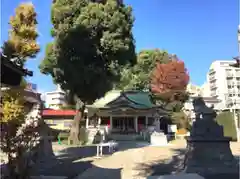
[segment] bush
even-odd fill
[[[61,141],[64,140],[68,140],[69,134],[69,132],[60,132],[58,136],[58,139],[59,137]]]
[[[237,133],[235,123],[233,116],[233,113],[229,112],[223,112],[217,116],[216,120],[219,125],[223,126],[224,134],[225,137],[229,137],[234,141],[238,140],[237,139]]]
[[[173,125],[174,124],[176,124],[178,129],[182,129],[183,128],[189,130],[190,130],[191,127],[190,122],[188,117],[185,113],[181,111],[182,112],[174,112],[171,117]]]

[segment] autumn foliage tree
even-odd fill
[[[26,115],[30,111],[26,107],[26,101],[24,97],[24,86],[25,81],[22,81],[22,84],[18,87],[9,87],[3,90],[1,95],[2,101],[3,115],[0,120],[1,128],[1,143],[0,145],[1,151],[7,154],[8,160],[7,166],[9,178],[27,178],[27,174],[29,167],[29,163],[30,159],[25,156],[27,152],[32,150],[37,144],[38,139],[38,126],[39,118],[36,114],[36,116]],[[9,31],[9,39],[4,43],[2,48],[2,52],[7,59],[15,62],[18,66],[23,67],[26,60],[33,57],[37,54],[39,50],[39,46],[36,41],[37,35],[38,37],[36,26],[37,23],[36,18],[36,13],[34,7],[32,3],[21,3],[15,10],[15,15],[11,16],[9,24],[10,24],[11,28]]]
[[[21,3],[15,10],[15,16],[11,16],[9,24],[10,24],[11,28],[9,31],[9,38],[4,44],[2,48],[3,50],[3,54],[7,56],[10,59],[14,59],[16,63],[22,66],[23,66],[25,61],[30,57],[31,58],[35,57],[38,52],[39,52],[40,48],[36,40],[38,36],[38,33],[36,28],[37,22],[36,17],[36,13],[34,7],[32,3]]]
[[[184,62],[180,60],[175,56],[171,56],[169,62],[165,64],[157,63],[156,62],[156,66],[153,70],[151,77],[151,91],[153,95],[157,100],[162,105],[167,109],[171,111],[172,111],[172,117],[177,116],[179,116],[174,113],[179,112],[180,112],[183,106],[184,102],[188,99],[188,95],[186,91],[186,88],[189,82],[189,76],[187,70],[186,70]]]

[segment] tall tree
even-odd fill
[[[52,23],[53,25],[52,34],[55,40],[47,46],[45,57],[40,66],[40,69],[42,73],[52,76],[54,82],[60,84],[64,91],[69,90],[77,98],[81,100],[81,110],[83,115],[85,104],[93,102],[96,99],[103,96],[108,90],[112,89],[112,84],[120,79],[120,69],[127,64],[134,64],[136,60],[135,53],[135,47],[132,33],[133,19],[131,7],[126,6],[114,0],[109,0],[97,2],[91,2],[87,0],[55,0],[52,5]]]
[[[182,128],[189,129],[189,122],[187,117],[181,109],[182,109],[183,105],[188,98],[188,93],[186,92],[186,88],[189,81],[189,76],[183,61],[178,60],[177,56],[172,56],[170,61],[169,62],[165,64],[157,63],[155,67],[151,76],[151,91],[155,100],[166,109],[170,111],[171,117],[172,122],[177,125],[178,128]]]
[[[186,91],[187,84],[189,83],[189,76],[184,64],[184,62],[179,60],[175,55],[174,57],[172,57],[171,61],[166,64],[157,63],[156,66],[153,71],[151,78],[151,91],[156,98],[161,99],[161,102],[166,108],[167,106],[173,109],[170,109],[174,111],[179,111],[182,107],[183,101],[184,103],[187,99],[188,95]]]
[[[40,48],[36,40],[38,36],[36,25],[37,25],[36,14],[34,7],[32,3],[21,3],[15,10],[15,15],[10,17],[10,21],[9,23],[11,27],[10,31],[9,32],[9,38],[4,44],[2,48],[3,48],[3,54],[7,56],[7,58],[11,59],[15,59],[15,62],[22,66],[23,66],[26,59],[30,57],[31,58],[35,57],[38,52],[39,52]]]
[[[129,90],[133,89],[138,90],[149,90],[150,79],[152,71],[158,61],[160,63],[165,63],[169,62],[169,54],[165,51],[163,51],[159,49],[154,49],[152,50],[143,50],[138,53],[137,58],[137,63],[132,67],[130,66],[126,68],[123,68],[121,72],[121,79],[119,83],[118,84],[117,83],[115,88],[123,90]]]
[[[36,144],[37,140],[36,138],[38,134],[38,127],[39,120],[38,116],[25,116],[29,112],[26,108],[26,101],[24,98],[24,93],[25,81],[22,81],[21,87],[10,88],[2,92],[2,100],[1,102],[3,106],[3,115],[0,120],[1,127],[4,129],[1,132],[1,150],[8,155],[8,162],[9,178],[26,178],[27,173],[26,173],[29,169],[29,160],[33,158],[26,157],[26,152],[31,151]],[[4,54],[8,60],[15,58],[15,62],[20,66],[24,66],[24,64],[27,59],[35,56],[39,50],[39,47],[36,41],[37,35],[36,25],[37,23],[36,19],[36,15],[33,4],[29,3],[21,3],[15,10],[15,15],[10,18],[10,22],[11,28],[9,32],[9,40],[5,42],[2,48]]]

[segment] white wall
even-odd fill
[[[231,107],[230,101],[234,101],[235,100],[240,99],[240,69],[235,68],[228,65],[235,63],[235,61],[216,61],[214,62],[213,62],[207,75],[207,81],[210,87],[210,95],[214,97],[216,97],[222,100],[223,105],[227,108]]]
[[[59,90],[59,86],[57,90],[52,92],[47,92],[45,95],[45,100],[47,109],[48,108],[58,109],[61,107],[59,106],[66,105],[65,94],[60,88]]]

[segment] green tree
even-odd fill
[[[127,64],[134,64],[136,60],[135,53],[135,47],[132,33],[133,19],[131,7],[126,6],[114,0],[107,0],[103,2],[92,2],[85,0],[55,0],[52,5],[52,14],[51,18],[53,26],[51,33],[55,40],[47,46],[45,57],[40,65],[41,72],[47,75],[51,75],[54,82],[60,84],[63,90],[69,90],[74,96],[82,101],[81,107],[81,111],[84,111],[85,104],[91,103],[96,99],[102,97],[108,90],[112,89],[114,83],[118,81],[120,77],[120,69]]]
[[[35,57],[38,52],[39,52],[40,48],[36,40],[38,36],[36,25],[37,25],[36,14],[34,7],[32,3],[21,3],[15,10],[15,16],[11,16],[9,24],[10,24],[11,28],[9,32],[9,38],[4,44],[2,48],[3,48],[3,54],[7,56],[10,59],[15,59],[15,62],[23,66],[26,59],[30,57],[31,58]]]
[[[131,89],[137,90],[141,90],[148,91],[149,89],[150,78],[152,71],[155,66],[157,62],[163,63],[167,63],[169,60],[169,54],[165,51],[163,51],[159,49],[155,49],[151,50],[143,50],[138,53],[137,58],[137,62],[133,67],[129,66],[121,70],[121,78],[120,83],[116,84],[115,88],[123,90],[133,90]]]

